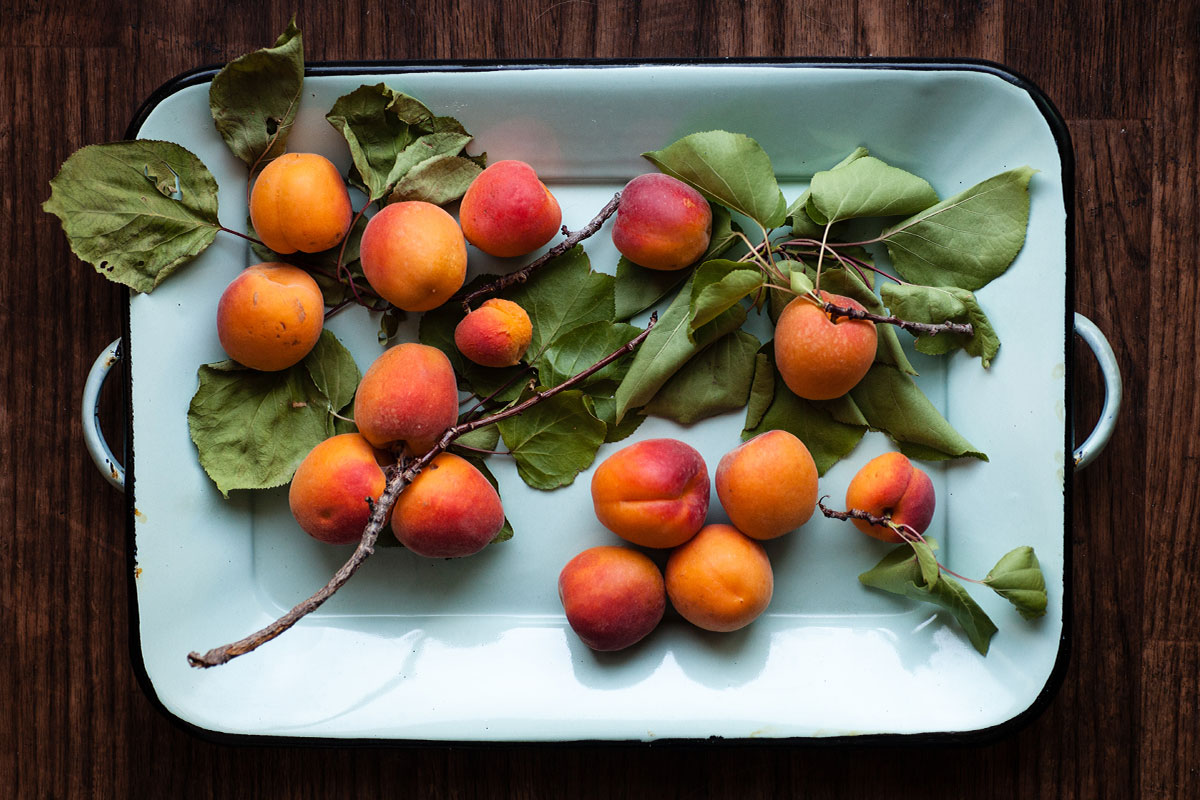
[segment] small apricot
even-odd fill
[[[509,300],[493,298],[487,300],[478,308],[470,312],[459,323],[454,332],[455,345],[464,357],[477,364],[489,367],[502,367],[513,366],[520,362],[532,340],[532,325],[529,316],[521,306]]]
[[[320,288],[309,274],[298,268],[283,263],[267,262],[246,268],[226,287],[218,303],[216,322],[218,337],[227,354],[234,360],[250,368],[265,371],[283,370],[301,361],[312,349],[319,339],[323,328],[324,304]]]
[[[424,201],[405,201],[388,205],[368,220],[360,244],[360,258],[364,274],[371,287],[389,303],[406,311],[426,311],[440,306],[462,286],[466,276],[467,254],[462,231],[452,216],[440,207]]]
[[[619,252],[635,264],[655,270],[679,270],[695,262],[707,249],[711,238],[712,216],[710,205],[697,190],[682,181],[665,174],[651,173],[635,177],[623,188],[611,239]]]
[[[378,500],[386,487],[386,478],[378,460],[378,453],[361,434],[348,433],[334,436],[317,445],[303,460],[297,469],[289,487],[289,506],[299,526],[315,539],[332,544],[346,544],[358,542],[371,514],[371,503]]]
[[[873,321],[840,318],[835,323],[826,312],[808,297],[797,297],[784,308],[776,325],[774,350],[777,368],[786,385],[799,397],[812,400],[826,400],[840,397],[850,391],[868,372],[875,358],[877,338]],[[850,298],[821,291],[822,299],[837,306],[865,311],[861,304]]]
[[[737,630],[751,623],[767,608],[773,593],[773,572],[767,555],[761,544],[728,525],[714,524],[705,527],[692,539],[674,550],[668,559],[665,576],[667,593],[675,609],[692,624],[709,631],[726,632]]]
[[[647,636],[660,622],[665,612],[666,598],[664,579],[659,569],[651,559],[639,552],[625,547],[599,546],[583,551],[570,560],[561,571],[558,581],[558,591],[569,625],[587,646],[598,651],[613,651],[627,648]]]
[[[315,253],[329,249],[341,242],[350,229],[352,218],[351,202],[344,182],[336,167],[321,155],[310,153],[287,153],[270,162],[260,173],[253,186],[249,206],[251,221],[258,238],[275,253],[288,254],[296,252]]]
[[[921,534],[928,528],[934,514],[936,499],[932,482],[926,473],[914,466],[908,458],[899,452],[889,452],[875,458],[862,467],[849,484],[846,495],[846,509],[858,509],[879,517],[889,517],[895,523],[908,526]],[[888,542],[901,542],[905,539],[889,528],[871,524],[864,520],[853,519],[854,526],[869,536]]]
[[[558,202],[528,163],[515,160],[502,160],[490,164],[473,181],[462,198],[458,216],[467,241],[487,254],[499,257],[513,257],[525,255],[546,244],[558,233],[562,219]]]
[[[706,465],[698,451],[680,440],[661,438],[641,441],[617,451],[602,462],[593,474],[591,489],[596,516],[605,527],[634,544],[655,548],[670,548],[687,541],[703,526],[709,503],[710,485]]]
[[[723,507],[738,530],[755,539],[764,540],[782,536],[807,522],[816,508],[818,475],[815,462],[805,444],[792,434],[782,430],[772,430],[754,437],[723,456],[716,469],[715,478],[716,491]]]
[[[479,470],[459,456],[444,452],[437,455],[398,496],[392,512],[391,526],[396,537],[406,548],[421,556],[446,558],[467,556],[478,552],[493,540],[503,526],[505,516],[498,493]]]
[[[401,343],[386,350],[368,367],[361,380],[355,396],[355,421],[362,435],[375,447],[387,450],[405,444],[410,453],[419,454],[427,452],[448,428],[456,422],[458,414],[458,394],[455,375],[448,358],[437,348],[417,343]]]

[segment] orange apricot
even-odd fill
[[[297,469],[289,487],[289,506],[299,526],[315,539],[332,544],[346,544],[358,542],[371,514],[371,503],[379,499],[386,486],[386,478],[378,460],[379,455],[366,439],[356,432],[333,436],[317,445],[304,459]]]
[[[797,297],[784,308],[776,325],[774,350],[777,368],[786,385],[799,397],[812,400],[834,399],[848,393],[866,374],[875,359],[877,339],[873,321],[840,318],[836,322],[812,300],[806,297]],[[842,307],[865,310],[858,302],[850,298],[821,291],[821,297],[826,301]]]
[[[236,361],[250,368],[265,371],[278,371],[296,364],[310,352],[320,337],[323,328],[324,304],[320,288],[309,274],[298,268],[282,263],[266,262],[246,268],[226,287],[218,303],[216,319],[218,337],[227,354]]]
[[[360,244],[360,257],[364,275],[373,289],[391,304],[406,311],[426,311],[440,306],[462,286],[466,275],[467,253],[462,231],[452,216],[440,207],[423,201],[407,201],[389,204],[367,222]]]
[[[514,257],[528,254],[550,241],[560,229],[562,212],[556,199],[529,164],[514,159],[493,162],[477,176],[468,188],[460,203],[459,218],[467,241],[484,252],[497,257]]]
[[[660,173],[648,173],[634,178],[623,188],[612,232],[612,239],[619,252],[635,264],[655,270],[679,270],[695,262],[707,250],[711,236],[712,217],[710,205],[697,190],[676,178]]]
[[[898,452],[890,452],[873,459],[863,466],[850,482],[846,495],[846,508],[865,511],[875,516],[888,517],[895,523],[909,526],[919,533],[924,533],[932,520],[936,503],[934,488],[927,474],[913,465],[907,457]],[[871,524],[864,520],[852,519],[853,524],[861,531],[872,537],[890,542],[905,541],[902,537],[889,528]]]
[[[521,306],[509,300],[493,298],[487,300],[478,308],[470,312],[459,323],[454,332],[455,345],[464,357],[479,365],[491,367],[503,367],[516,365],[524,355],[532,340],[532,325],[529,316]]]
[[[755,539],[764,540],[781,536],[806,523],[816,509],[818,470],[805,444],[792,434],[781,430],[772,430],[750,439],[722,457],[715,472],[715,487],[722,506],[738,530]]]
[[[728,525],[707,525],[689,541],[672,551],[667,563],[665,578],[667,592],[674,607],[685,619],[702,629],[719,632],[730,632],[746,626],[758,617],[768,606],[773,593],[773,574],[770,562],[761,544]]]
[[[467,556],[478,552],[494,539],[503,526],[505,516],[498,493],[482,473],[463,458],[443,451],[399,494],[393,509],[391,523],[395,536],[405,547],[422,556],[447,558]]]
[[[579,553],[564,566],[558,580],[558,591],[569,625],[587,646],[598,651],[615,651],[631,646],[652,632],[665,614],[666,597],[664,580],[658,566],[645,555],[629,548],[613,546],[597,546]]]
[[[350,199],[344,182],[336,167],[325,157],[311,153],[287,153],[272,161],[261,171],[252,188],[249,210],[252,224],[259,239],[272,250],[282,255],[297,252],[316,253],[333,247],[345,237],[351,226],[352,214]]]
[[[361,379],[355,398],[355,421],[362,435],[375,447],[389,450],[404,444],[410,453],[419,454],[427,452],[448,428],[456,422],[458,414],[458,395],[455,375],[448,358],[437,348],[417,343],[402,343],[385,350],[368,368]]]

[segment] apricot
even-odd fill
[[[726,632],[737,630],[751,623],[767,608],[773,593],[773,572],[768,557],[760,544],[729,525],[715,524],[704,527],[695,537],[672,552],[667,562],[665,582],[668,595],[677,611],[692,624],[709,631]]]
[[[710,205],[697,190],[676,178],[660,173],[642,174],[630,181],[622,191],[612,234],[613,243],[621,254],[638,265],[655,270],[679,270],[695,262],[707,250],[711,237],[712,217]]]
[[[352,218],[351,202],[344,182],[336,167],[321,155],[309,153],[287,153],[270,162],[260,173],[251,192],[249,208],[252,225],[259,239],[270,249],[282,255],[298,251],[314,253],[329,249],[341,242],[350,229]]]
[[[310,352],[319,339],[323,328],[324,306],[321,290],[312,277],[300,269],[283,263],[267,262],[246,268],[225,288],[218,302],[216,325],[221,346],[232,359],[250,368],[265,371],[283,370],[299,362]]]
[[[454,454],[442,452],[399,494],[392,511],[391,526],[396,538],[407,548],[421,556],[446,558],[467,556],[478,552],[491,542],[503,527],[505,517],[498,492],[480,471],[464,459]]]
[[[764,540],[782,536],[807,522],[816,508],[818,470],[809,451],[802,441],[787,431],[773,430],[754,437],[723,456],[716,469],[715,480],[717,494],[732,523],[738,530],[755,539]]]
[[[491,367],[502,367],[513,366],[520,362],[532,340],[532,325],[528,314],[520,305],[505,299],[491,298],[465,316],[456,327],[454,335],[455,345],[464,357],[479,365]]]
[[[386,487],[386,478],[378,460],[378,453],[361,434],[348,433],[331,437],[313,448],[298,467],[291,482],[288,498],[291,511],[300,527],[313,538],[332,544],[349,544],[359,540],[371,514],[371,502],[378,500]]]
[[[504,160],[490,164],[473,181],[462,198],[459,211],[459,219],[467,241],[489,255],[506,258],[525,255],[548,243],[559,231],[562,219],[558,202],[530,165],[519,160]]]
[[[876,516],[890,517],[894,523],[910,526],[920,534],[928,528],[935,510],[935,494],[931,480],[926,473],[915,467],[907,457],[897,452],[890,452],[873,459],[863,466],[850,482],[846,495],[846,508],[865,511]],[[854,519],[853,523],[861,531],[875,538],[890,542],[900,542],[905,540],[889,528],[870,524],[866,521]]]
[[[706,465],[699,452],[685,443],[674,439],[663,438],[644,440],[617,451],[602,462],[593,474],[591,489],[596,516],[605,527],[634,544],[655,548],[670,548],[688,541],[703,525],[709,504],[710,486]]]
[[[597,546],[581,552],[569,561],[561,571],[558,581],[558,591],[569,625],[587,646],[598,651],[615,651],[631,646],[645,637],[659,624],[665,612],[666,598],[664,579],[658,567],[645,555],[629,548],[614,546]]]
[[[370,365],[360,381],[355,400],[355,421],[362,435],[375,447],[389,450],[405,445],[410,453],[420,454],[427,452],[448,428],[458,420],[458,395],[455,375],[448,358],[437,348],[416,343],[401,343],[386,350]]]
[[[809,297],[797,297],[785,307],[778,320],[775,332],[775,357],[778,370],[786,385],[799,397],[812,400],[834,399],[848,393],[866,374],[875,359],[877,339],[873,321],[841,318],[836,322]],[[861,304],[850,298],[821,291],[822,300],[846,308],[865,310]]]
[[[426,311],[440,306],[462,286],[465,279],[467,260],[466,244],[458,224],[451,215],[438,206],[422,201],[407,201],[388,205],[368,220],[360,244],[360,258],[364,274],[371,287],[389,303],[406,311]]]

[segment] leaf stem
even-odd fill
[[[223,225],[219,225],[218,229],[223,232],[239,237],[252,243],[265,247],[267,247],[263,242],[256,238],[229,228]]]

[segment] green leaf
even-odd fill
[[[622,255],[618,262],[616,270],[614,305],[615,319],[624,321],[656,304],[680,284],[692,275],[693,270],[689,269],[670,271],[648,269],[635,264]]]
[[[574,328],[555,339],[535,364],[538,369],[541,384],[546,387],[556,386],[586,369],[626,344],[640,333],[641,329],[634,325],[597,321]],[[581,386],[609,385],[610,391],[626,375],[633,356],[625,356],[608,365],[587,379]]]
[[[618,423],[616,419],[616,402],[614,398],[603,396],[590,396],[593,414],[606,425],[605,443],[612,443],[626,439],[636,431],[645,420],[646,416],[640,413],[629,413]]]
[[[617,422],[621,421],[630,410],[645,405],[682,366],[711,342],[740,327],[746,318],[746,310],[739,305],[732,306],[711,322],[694,331],[690,330],[690,301],[693,282],[690,278],[639,347],[626,375],[616,390]]]
[[[326,116],[330,124],[341,133],[347,142],[358,178],[366,188],[372,202],[381,198],[392,188],[401,173],[393,175],[400,156],[420,134],[393,110],[397,94],[381,83],[374,85],[364,85],[338,99]]]
[[[909,543],[915,555],[921,576],[921,585],[927,588],[933,587],[938,582],[941,571],[932,547],[925,541],[918,540]]]
[[[753,377],[747,403],[747,412],[744,429],[748,431],[758,428],[764,416],[771,405],[774,398],[776,380],[774,367],[769,354],[759,351],[755,356]]]
[[[914,283],[941,286],[954,286],[973,291],[979,289],[1004,272],[1024,245],[1029,214],[1028,184],[1035,170],[1025,166],[996,175],[885,230],[880,237],[886,244],[894,266],[905,279]]]
[[[225,497],[232,489],[262,489],[287,484],[305,454],[334,433],[333,418],[329,412],[329,400],[317,387],[304,363],[279,372],[260,372],[242,367],[234,362],[226,361],[202,366],[198,369],[199,386],[189,405],[188,418],[191,437],[198,450],[200,464]]]
[[[718,130],[691,134],[660,150],[642,154],[663,172],[684,181],[698,190],[710,200],[749,217],[768,229],[781,226],[786,216],[786,202],[778,186],[769,157],[756,141],[747,136]]]
[[[361,375],[353,357],[332,332],[323,330],[317,344],[302,362],[319,391],[327,398],[333,411],[339,411],[347,406],[353,400]]]
[[[606,425],[590,412],[585,394],[578,390],[567,390],[537,404],[520,414],[497,423],[501,434],[516,463],[519,475],[532,488],[547,490],[570,484],[578,473],[590,466],[607,433]]]
[[[983,582],[1013,605],[1025,619],[1033,619],[1045,615],[1048,602],[1043,573],[1033,548],[1025,545],[1011,551],[1001,558],[989,573]]]
[[[924,586],[921,570],[909,544],[904,544],[893,550],[873,568],[859,575],[859,580],[865,585],[924,602],[929,602],[947,610],[963,629],[974,648],[983,655],[987,654],[992,636],[996,633],[997,629],[988,616],[968,594],[960,583],[948,575],[942,575],[933,586]]]
[[[765,398],[765,392],[759,386],[757,398],[752,396],[751,401],[755,407],[753,416],[748,408],[747,426],[741,437],[746,440],[770,430],[779,429],[788,431],[803,441],[813,457],[819,475],[824,475],[827,470],[854,449],[866,431],[866,427],[839,422],[817,404],[798,397],[789,389],[773,367],[773,350],[769,344],[760,355],[765,355],[769,360],[774,381],[774,387],[769,404],[756,425],[749,425]],[[766,378],[755,375],[756,386]],[[767,374],[765,366],[761,375]]]
[[[682,424],[691,424],[703,419],[746,406],[754,374],[755,359],[760,343],[753,335],[737,330],[719,338],[675,373],[644,408],[647,414],[671,419]]]
[[[809,199],[806,206],[807,213],[817,224],[824,225],[852,218],[914,214],[938,202],[937,194],[926,180],[903,170],[890,166],[876,158],[864,155],[833,169],[816,173],[811,182]]]
[[[497,426],[492,423],[483,427],[461,435],[456,438],[450,447],[461,445],[465,447],[487,450],[495,450],[499,441],[499,431]]]
[[[614,277],[591,271],[589,259],[581,246],[577,246],[538,269],[528,281],[505,293],[505,297],[526,309],[533,326],[533,336],[528,352],[530,360],[536,360],[560,336],[584,324],[599,321],[614,321]]]
[[[883,316],[887,316],[887,309],[871,288],[864,284],[857,274],[845,269],[833,269],[822,275],[822,290],[849,297],[861,303],[868,312]],[[895,327],[888,324],[876,324],[877,346],[875,362],[895,366],[909,375],[917,374],[904,351]]]
[[[380,323],[377,338],[380,345],[387,348],[399,332],[400,325],[407,319],[407,312],[394,306],[390,306],[379,316]]]
[[[951,426],[910,378],[894,367],[876,363],[850,394],[872,428],[886,433],[899,444],[901,451],[912,457],[927,459],[944,459],[969,456],[986,461],[987,457],[964,438]]]
[[[813,292],[814,288],[813,282],[803,270],[792,270],[789,275],[791,288],[796,295],[804,295]]]
[[[811,194],[811,187],[803,192],[787,209],[786,224],[791,227],[793,236],[797,238],[814,238],[819,239],[822,234],[824,225],[819,225],[811,218],[806,210]],[[839,169],[858,159],[868,155],[868,149],[860,146],[830,169],[834,170]]]
[[[59,217],[73,252],[110,280],[144,293],[150,291],[174,270],[208,248],[220,227],[217,210],[217,184],[212,174],[196,156],[175,143],[139,140],[87,146],[71,154],[51,183],[52,192],[42,209]]]
[[[212,80],[209,95],[210,110],[217,129],[233,154],[255,171],[286,151],[286,142],[300,103],[304,72],[304,59],[302,37],[293,19],[273,47],[259,50],[241,57],[227,64]]]
[[[757,268],[738,262],[719,259],[702,263],[697,269],[691,283],[691,318],[688,329],[692,332],[715,319],[746,296],[758,290],[764,282],[762,272]]]
[[[933,336],[917,337],[915,347],[921,352],[933,355],[940,355],[962,347],[968,354],[979,358],[986,369],[999,350],[1000,343],[995,331],[972,291],[955,287],[934,287],[911,284],[889,284],[884,285],[881,290],[883,300],[896,316],[916,322],[939,323],[950,321],[972,323],[974,335],[943,333]]]
[[[483,171],[475,161],[461,156],[444,154],[432,157],[416,165],[402,177],[388,198],[389,203],[404,201],[422,201],[441,206],[460,199],[477,176]]]

